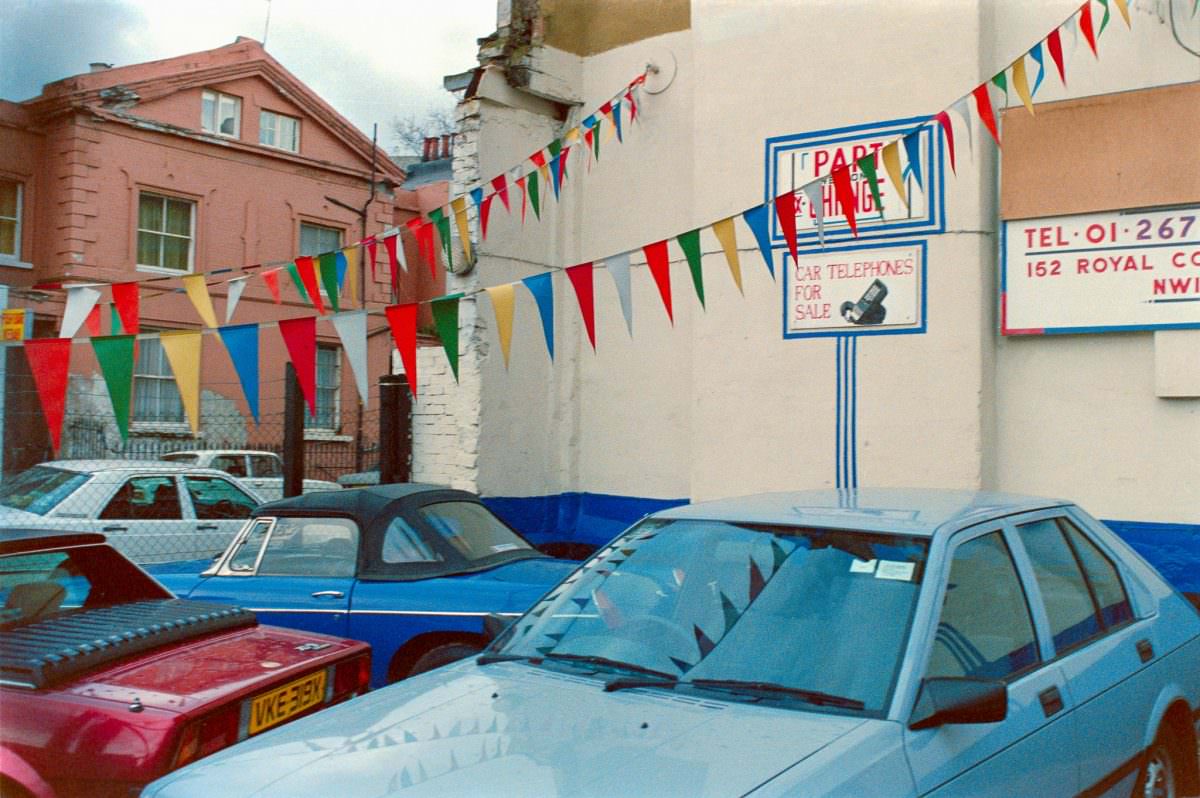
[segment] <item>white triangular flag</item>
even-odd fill
[[[630,274],[630,253],[627,252],[609,257],[604,261],[604,265],[612,276],[616,285],[622,310],[624,315],[629,333],[632,337],[632,312]]]
[[[824,210],[823,207],[823,179],[818,179],[803,186],[802,189],[810,204],[814,210],[818,230],[820,246],[824,246],[823,219]]]
[[[952,105],[951,109],[963,119],[968,141],[968,148],[971,159],[973,160],[973,127],[971,114],[968,105],[968,98],[965,96]]]
[[[369,395],[367,381],[366,310],[360,310],[351,312],[335,314],[330,318],[342,343],[343,350],[354,376],[359,394],[365,408],[369,406]]]
[[[234,314],[237,305],[245,288],[249,276],[232,279],[228,284],[228,292],[226,304],[226,324],[230,323]]]
[[[59,334],[59,338],[72,338],[86,319],[101,295],[99,291],[85,285],[67,286],[67,298]]]

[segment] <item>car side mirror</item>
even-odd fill
[[[515,618],[494,613],[489,613],[483,617],[483,630],[485,638],[489,643],[495,640],[511,625]]]
[[[1004,720],[1007,714],[1007,686],[1003,681],[971,678],[945,677],[931,677],[923,680],[909,725],[910,730],[917,730],[952,724],[994,723]]]

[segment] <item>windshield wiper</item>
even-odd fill
[[[559,660],[599,666],[629,671],[636,673],[660,677],[664,679],[674,679],[671,674],[642,666],[600,656],[550,652],[543,657],[548,660]]]
[[[819,691],[791,687],[769,682],[720,679],[707,679],[679,680],[671,678],[657,680],[645,679],[619,678],[606,683],[604,688],[606,692],[647,687],[675,688],[680,686],[748,692],[759,694],[778,694],[797,698],[810,704],[857,710],[866,708],[862,701]]]
[[[479,666],[500,662],[523,661],[532,661],[536,663],[541,661],[540,657],[526,655],[506,653],[485,653],[477,657],[476,662]]]

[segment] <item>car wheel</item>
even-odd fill
[[[1159,738],[1148,751],[1146,761],[1141,772],[1141,779],[1133,794],[1137,798],[1177,798],[1175,775],[1174,758],[1171,745],[1168,741]]]
[[[476,654],[480,651],[480,647],[466,643],[451,643],[434,647],[417,659],[408,674],[410,676],[425,672]]]

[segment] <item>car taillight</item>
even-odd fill
[[[238,705],[234,704],[200,719],[188,725],[183,733],[173,767],[177,768],[220,750],[238,741],[241,711]]]
[[[370,676],[370,655],[363,655],[340,663],[335,667],[333,697],[339,697],[365,690],[369,684]]]

